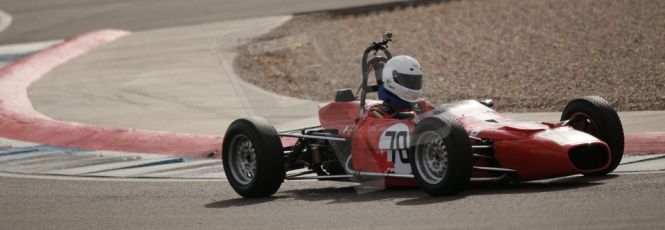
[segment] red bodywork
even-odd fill
[[[453,115],[460,122],[471,137],[471,145],[476,144],[475,138],[491,140],[494,157],[499,167],[516,170],[519,180],[533,180],[551,178],[583,173],[588,173],[602,170],[609,166],[611,156],[607,144],[593,136],[566,126],[544,122],[516,121],[502,116],[493,110],[475,101],[462,101],[442,106],[442,110]],[[319,112],[320,123],[326,129],[337,130],[340,136],[350,139],[353,170],[372,172],[393,172],[397,174],[412,174],[406,153],[416,121],[414,119],[404,120],[378,118],[365,112],[359,120],[359,101],[351,102],[333,102],[321,104]],[[489,173],[474,170],[473,177],[491,177]],[[368,100],[366,111],[382,102]],[[488,162],[477,158],[475,166],[487,166]],[[414,184],[412,181],[406,184]]]

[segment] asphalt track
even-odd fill
[[[13,16],[12,25],[0,35],[0,44],[8,44],[60,39],[99,29],[112,28],[134,31],[205,23],[236,19],[289,14],[329,9],[341,8],[387,2],[395,2],[401,0],[337,0],[333,1],[321,0],[192,0],[185,1],[177,0],[142,1],[124,0],[36,0],[24,1],[0,0],[0,9]]]
[[[625,174],[603,178],[572,177],[546,182],[536,182],[513,185],[475,185],[459,196],[439,198],[433,198],[416,189],[387,190],[365,194],[357,194],[351,184],[326,182],[286,182],[273,198],[248,200],[239,198],[223,181],[207,181],[83,180],[0,176],[0,194],[3,213],[0,217],[0,229],[321,229],[325,228],[344,229],[662,229],[665,224],[662,211],[665,207],[665,178],[663,173],[645,174]]]

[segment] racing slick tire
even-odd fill
[[[470,179],[473,167],[473,158],[471,145],[467,134],[463,127],[453,118],[443,114],[436,116],[428,117],[422,120],[414,129],[412,141],[413,145],[409,152],[409,157],[412,171],[419,186],[426,192],[433,196],[438,196],[455,195],[461,192],[463,188],[467,185]]]
[[[281,141],[275,129],[268,121],[263,118],[257,117],[251,117],[247,119],[239,119],[231,123],[225,134],[222,146],[222,157],[225,174],[229,182],[235,191],[243,197],[248,198],[268,197],[275,193],[279,188],[284,180],[285,174],[283,153]]]
[[[621,121],[616,111],[607,100],[598,96],[584,96],[586,97],[577,98],[569,102],[563,110],[561,117],[561,121],[570,120],[569,125],[576,129],[590,134],[605,142],[609,146],[611,154],[611,160],[609,166],[604,170],[592,173],[584,174],[588,176],[594,176],[605,175],[616,169],[621,161],[624,150],[624,135]]]

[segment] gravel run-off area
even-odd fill
[[[492,98],[496,101],[496,110],[517,112],[536,111],[560,111],[568,100],[579,96],[596,95],[604,97],[620,110],[665,110],[665,0],[461,0],[356,13],[323,13],[300,15],[278,28],[239,47],[234,66],[242,79],[279,94],[320,101],[332,100],[337,88],[357,88],[361,80],[360,60],[362,52],[370,42],[380,40],[382,30],[394,33],[394,41],[389,45],[393,54],[408,54],[419,60],[425,72],[424,97],[435,104],[464,99]]]

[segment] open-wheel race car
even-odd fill
[[[612,172],[622,159],[624,141],[622,124],[615,110],[605,99],[595,96],[576,98],[566,105],[558,122],[515,121],[492,110],[492,100],[468,100],[445,104],[434,107],[425,102],[414,103],[412,110],[389,117],[377,113],[375,108],[383,101],[367,99],[367,94],[376,91],[383,82],[381,69],[392,56],[387,47],[393,35],[384,32],[383,41],[373,43],[364,51],[362,59],[362,82],[356,94],[349,89],[338,90],[334,101],[319,105],[319,126],[278,132],[267,120],[257,117],[236,120],[228,128],[223,141],[222,152],[223,167],[228,180],[236,192],[244,197],[265,197],[274,194],[285,180],[309,179],[351,181],[382,179],[386,186],[418,186],[431,195],[452,195],[460,193],[470,181],[528,181],[566,176],[575,174],[602,175]],[[374,71],[376,85],[370,85],[369,77]],[[380,50],[386,57],[376,55]]]

